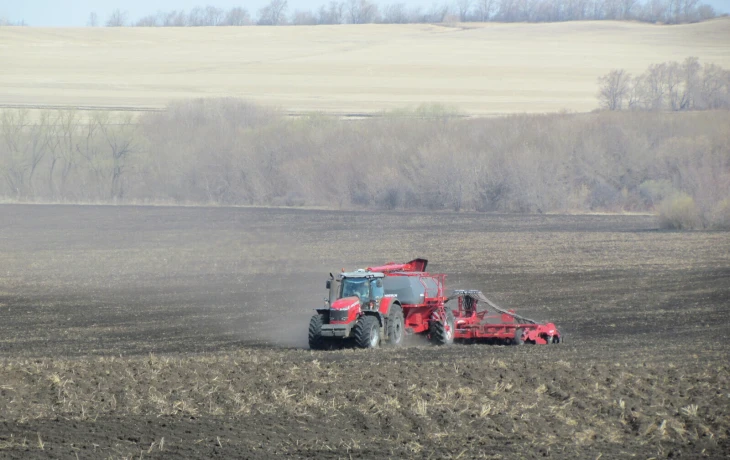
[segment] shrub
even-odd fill
[[[448,106],[433,104],[369,119],[345,121],[321,115],[292,118],[247,101],[227,98],[184,101],[171,104],[168,110],[126,120],[98,111],[86,122],[74,112],[43,112],[33,117],[26,111],[0,110],[0,198],[19,200],[141,202],[294,206],[325,206],[347,208],[419,209],[506,212],[529,212],[655,210],[664,202],[667,227],[728,227],[730,204],[716,204],[730,196],[730,145],[728,138],[730,111],[673,114],[642,112],[530,115],[488,118],[463,118],[452,116]],[[674,195],[681,189],[695,200],[686,219],[674,220],[682,201]]]
[[[711,227],[719,229],[730,229],[730,198],[726,198],[715,205],[711,218]]]
[[[679,230],[700,228],[701,224],[701,218],[694,200],[692,197],[683,192],[679,192],[664,200],[658,208],[660,227],[668,229],[675,229]]]
[[[647,204],[654,205],[660,203],[668,197],[670,197],[674,192],[672,185],[668,180],[648,180],[641,183],[639,190],[640,195]]]

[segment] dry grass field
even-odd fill
[[[147,108],[161,107],[175,99],[215,96],[237,96],[280,107],[289,112],[320,111],[343,114],[370,112],[434,102],[454,105],[468,114],[491,114],[560,111],[589,111],[596,108],[597,77],[617,67],[639,74],[650,64],[693,57],[730,68],[730,18],[723,18],[697,24],[666,26],[621,22],[577,22],[538,24],[371,25],[352,26],[205,28],[94,28],[58,29],[0,27],[0,89],[0,105]]]
[[[730,373],[727,323],[730,319],[730,254],[727,232],[658,232],[654,217],[636,215],[526,216],[456,213],[353,212],[291,209],[0,205],[0,457],[5,458],[452,458],[722,458],[730,454]],[[403,349],[308,351],[305,336],[312,309],[322,303],[326,273],[344,265],[351,268],[419,256],[430,258],[432,272],[447,272],[450,288],[479,288],[500,303],[535,318],[554,321],[565,335],[565,343],[553,346],[457,345],[443,349],[415,341]]]

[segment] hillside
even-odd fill
[[[664,26],[619,22],[578,22],[538,24],[373,25],[213,28],[0,28],[0,54],[4,63],[0,78],[0,105],[123,107],[160,107],[175,99],[212,96],[238,96],[281,107],[288,111],[326,111],[336,113],[359,113],[433,102],[452,104],[471,114],[594,110],[596,106],[596,77],[618,67],[638,74],[650,64],[692,56],[730,68],[730,19],[723,18],[699,24]]]

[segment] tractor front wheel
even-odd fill
[[[380,339],[380,326],[377,318],[370,315],[363,315],[355,324],[353,332],[355,343],[359,348],[375,348],[379,345]]]
[[[432,321],[430,327],[430,335],[433,342],[438,345],[451,345],[454,341],[454,326],[455,322],[453,314],[449,309],[446,313],[446,317],[445,321]]]
[[[322,326],[324,323],[325,319],[323,314],[315,314],[310,321],[309,330],[309,334],[308,336],[310,349],[316,350],[320,350],[325,348],[325,339],[322,335]]]
[[[387,322],[388,322],[387,326],[388,344],[394,347],[402,345],[404,332],[404,318],[402,308],[398,305],[392,305],[388,317]]]

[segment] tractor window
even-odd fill
[[[384,289],[382,284],[382,280],[374,279],[370,280],[371,290],[373,297],[376,301],[381,299],[384,295]],[[378,282],[380,282],[380,287],[378,287]]]
[[[369,300],[369,286],[367,278],[344,278],[341,284],[341,294],[340,298],[355,296],[359,297],[362,302]]]

